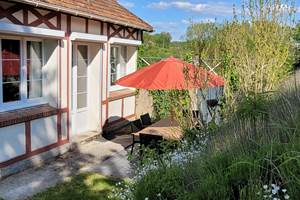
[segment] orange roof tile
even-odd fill
[[[60,11],[78,15],[109,22],[141,29],[148,31],[153,31],[153,27],[129,11],[117,2],[117,0],[22,0],[21,2],[37,5],[42,7],[46,7],[50,9],[60,10]]]

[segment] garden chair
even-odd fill
[[[200,115],[200,111],[198,110],[192,110],[192,114],[194,119],[199,119]]]
[[[149,114],[150,113],[146,113],[146,114],[140,116],[141,121],[143,126],[146,126],[144,127],[149,126],[152,124],[151,118]]]
[[[162,153],[160,145],[163,140],[163,137],[159,135],[155,135],[140,133],[140,141],[141,149],[140,153],[142,156],[143,152],[143,147],[146,148],[157,150],[155,151],[159,154],[161,154]]]
[[[137,120],[131,121],[130,126],[131,124],[131,129],[132,133],[138,132],[139,131],[143,129],[143,127],[142,123],[140,119],[135,119]],[[140,141],[138,140],[136,140],[135,135],[132,135],[133,138],[131,146],[131,155],[133,152],[134,146],[136,143],[140,143]]]

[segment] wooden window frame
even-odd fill
[[[128,63],[127,56],[127,46],[125,45],[110,45],[109,52],[109,81],[108,79],[109,87],[109,91],[115,91],[125,89],[125,87],[120,86],[116,85],[112,85],[111,82],[111,61],[110,63],[111,55],[111,48],[117,48],[119,49],[118,54],[119,59],[119,63],[117,67],[117,79],[118,79],[127,74],[126,69],[127,71],[127,61]],[[125,64],[123,67],[121,61],[121,56],[123,52],[122,53],[122,48],[125,48],[126,50],[126,55],[124,56]],[[120,72],[121,74],[122,68],[124,68],[124,75],[123,73],[121,77],[119,74]]]
[[[7,36],[0,36],[0,51],[1,49],[0,56],[0,112],[2,112],[19,109],[28,107],[35,106],[48,103],[45,97],[44,96],[44,88],[42,88],[42,97],[35,98],[29,99],[31,98],[27,98],[27,64],[27,42],[30,41],[34,41],[41,42],[42,44],[42,67],[46,66],[44,62],[45,58],[44,44],[42,39],[32,38],[27,37]],[[13,101],[4,103],[3,100],[3,77],[2,73],[3,69],[2,64],[2,41],[3,39],[12,40],[16,40],[20,41],[20,100],[16,101]],[[42,80],[43,82],[45,78],[44,76],[43,69],[42,71]]]

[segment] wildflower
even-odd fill
[[[285,193],[287,192],[287,189],[282,189],[282,192]]]
[[[145,200],[149,200],[148,196],[147,198],[146,196]]]
[[[284,199],[288,200],[290,197],[288,194],[285,194],[284,197]]]
[[[265,189],[268,189],[268,185],[265,185],[264,184],[263,189],[267,190]]]
[[[275,194],[273,195],[277,194],[280,189],[281,188],[273,184],[272,185],[273,190],[272,188],[272,194]]]

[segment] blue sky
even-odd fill
[[[156,32],[161,32],[163,31],[172,33],[173,40],[180,40],[184,34],[186,29],[192,19],[193,22],[210,21],[216,21],[221,22],[225,20],[225,19],[230,20],[232,17],[233,9],[233,5],[236,5],[237,8],[241,8],[240,7],[242,0],[151,0],[118,0],[121,4],[134,13],[140,17],[145,20],[153,26]],[[296,0],[296,7],[300,7],[300,0]],[[297,13],[297,18],[300,19],[298,15]]]

